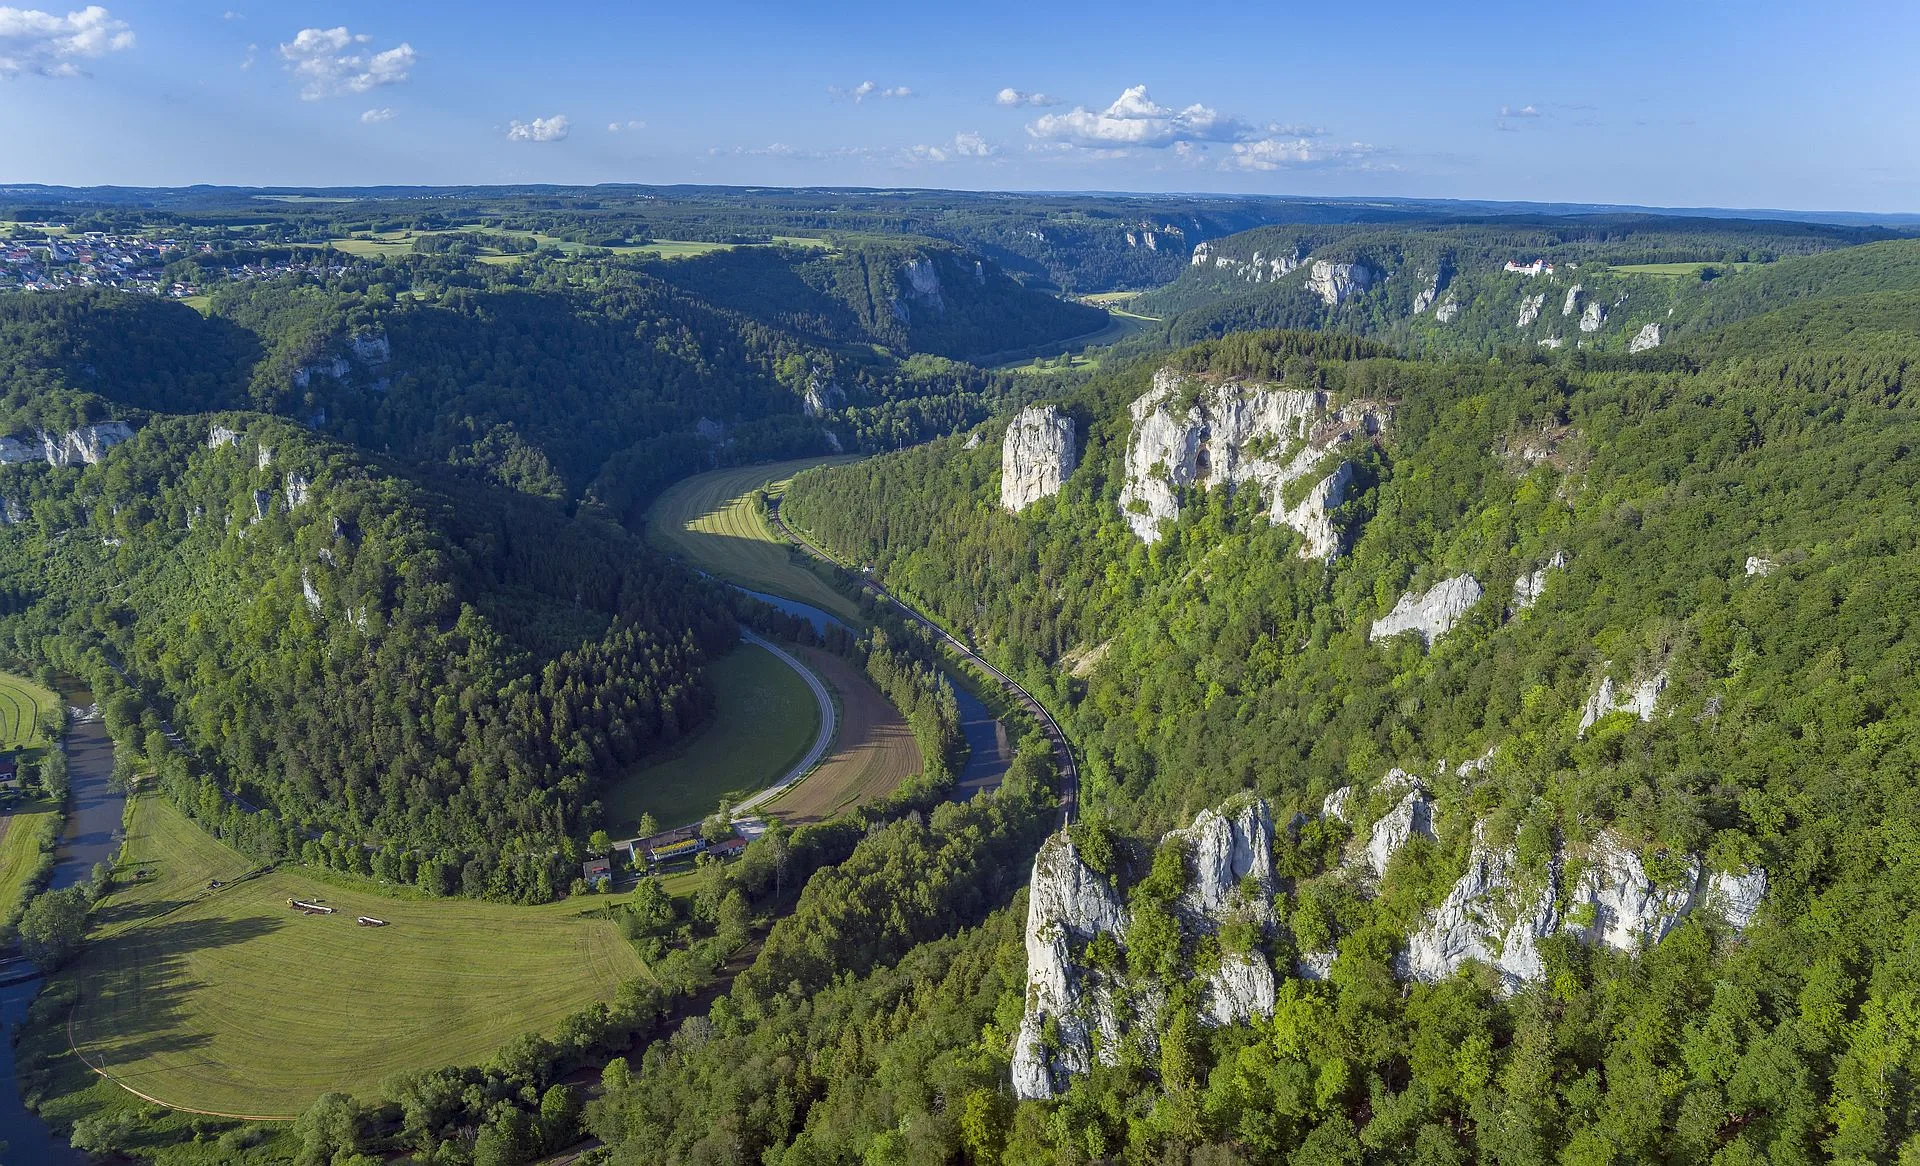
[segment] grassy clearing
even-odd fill
[[[14,675],[0,673],[0,752],[43,746],[49,742],[41,731],[42,714],[50,715],[61,707],[58,697],[39,685]]]
[[[12,920],[21,907],[29,879],[39,871],[43,856],[60,831],[61,815],[53,804],[43,799],[21,803],[0,821],[0,920]]]
[[[772,531],[751,504],[747,495],[762,487],[777,497],[796,473],[816,465],[844,463],[853,457],[803,459],[759,466],[731,468],[694,476],[672,485],[650,508],[647,519],[647,538],[658,547],[710,573],[752,589],[804,602],[850,621],[857,619],[858,607],[828,583],[811,561]]]
[[[996,370],[1025,374],[1048,373],[1068,369],[1098,369],[1105,357],[1104,348],[1125,339],[1151,324],[1158,322],[1158,318],[1123,311],[1108,305],[1109,321],[1105,327],[1096,332],[1073,338],[1052,347],[1056,350],[1032,357],[1025,356],[990,366]]]
[[[59,978],[81,989],[71,1028],[82,1056],[127,1085],[173,1106],[268,1118],[291,1117],[329,1089],[363,1090],[396,1070],[479,1062],[520,1033],[545,1030],[593,1000],[611,1000],[621,981],[640,974],[640,962],[610,920],[593,914],[609,900],[592,898],[524,908],[460,900],[402,901],[311,879],[292,869],[245,877],[249,864],[155,796],[138,799],[120,867],[122,879],[144,869],[150,877],[113,891],[96,910],[97,932],[79,961]],[[288,910],[287,898],[323,898],[337,914],[311,917]],[[362,913],[390,921],[384,929],[355,925]],[[209,891],[215,877],[229,885]]]
[[[819,714],[813,694],[799,675],[764,649],[744,643],[707,669],[717,697],[716,714],[706,727],[673,756],[649,764],[619,780],[605,795],[606,818],[624,830],[636,824],[642,813],[651,813],[663,828],[695,821],[712,812],[723,797],[740,797],[773,783],[806,754],[819,730]]]
[[[1725,271],[1740,270],[1759,265],[1754,262],[1687,262],[1683,263],[1671,263],[1613,266],[1608,269],[1615,273],[1672,277],[1699,277],[1704,270],[1711,269]]]
[[[840,711],[839,732],[833,749],[815,770],[761,810],[794,825],[831,817],[863,802],[890,794],[906,777],[922,769],[920,750],[904,718],[849,661],[830,653],[805,647],[794,649],[824,679],[837,697]]]

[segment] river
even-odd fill
[[[962,734],[969,748],[967,763],[957,777],[953,797],[963,802],[986,790],[997,788],[1012,758],[1006,728],[975,695],[949,677],[960,712]],[[788,615],[808,620],[822,636],[832,625],[851,632],[853,628],[837,617],[817,607],[783,597],[751,590],[734,584],[735,589]]]
[[[57,853],[51,884],[56,888],[67,888],[85,880],[96,863],[109,860],[119,843],[126,796],[110,787],[113,756],[112,742],[98,720],[72,722],[66,740],[71,788],[66,826]],[[58,1139],[41,1119],[25,1108],[15,1075],[15,1051],[11,1040],[0,1041],[0,1138],[6,1144],[0,1160],[10,1163],[46,1163],[52,1166],[85,1166],[91,1159]],[[41,981],[36,979],[0,988],[0,1017],[9,1033],[26,1019],[28,1007],[41,988]]]

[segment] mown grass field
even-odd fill
[[[40,712],[57,710],[60,706],[59,698],[41,686],[18,676],[0,673],[0,752],[43,746],[48,743],[40,730]]]
[[[50,801],[37,800],[20,803],[0,821],[0,920],[12,919],[25,897],[26,881],[38,868],[43,852],[43,842],[57,836],[62,818]]]
[[[113,891],[97,909],[95,936],[62,979],[81,986],[70,1029],[79,1053],[115,1080],[172,1106],[260,1118],[291,1118],[329,1089],[365,1091],[396,1070],[479,1062],[521,1032],[550,1030],[565,1016],[597,1000],[611,1000],[620,982],[641,973],[640,961],[609,920],[594,914],[610,901],[593,897],[528,908],[455,900],[402,901],[280,870],[248,878],[248,860],[210,837],[158,797],[138,798],[119,870],[123,880],[144,869],[149,877]],[[311,917],[288,909],[288,897],[322,898],[337,914]],[[362,912],[390,921],[384,929],[355,925]],[[230,885],[209,891],[215,877]]]
[[[856,460],[850,457],[802,459],[758,466],[723,469],[685,479],[670,487],[650,508],[647,519],[647,538],[656,546],[708,572],[752,589],[797,600],[850,620],[857,619],[857,605],[836,590],[767,525],[747,499],[752,491],[762,488],[777,496],[796,473],[813,466]]]
[[[791,826],[828,818],[861,803],[891,793],[908,776],[923,768],[920,750],[904,718],[849,661],[823,650],[802,647],[793,649],[833,689],[839,704],[839,733],[833,748],[817,768],[779,797],[760,808]]]
[[[1684,262],[1612,266],[1609,270],[1616,273],[1676,277],[1698,277],[1704,269],[1711,268],[1727,270],[1740,270],[1758,265],[1753,262]]]
[[[805,755],[820,728],[816,699],[800,676],[762,647],[743,644],[707,668],[718,699],[716,713],[708,725],[671,757],[645,765],[614,784],[603,798],[607,817],[617,836],[633,829],[642,813],[652,813],[660,827],[668,828],[695,821],[715,810],[722,797],[741,797],[774,783]]]

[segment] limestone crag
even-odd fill
[[[1012,1070],[1016,1094],[1024,1098],[1049,1098],[1055,1095],[1059,1075],[1083,1072],[1091,1067],[1092,1051],[1082,973],[1076,965],[1072,944],[1086,942],[1103,932],[1122,933],[1126,913],[1104,879],[1081,860],[1070,837],[1063,833],[1049,837],[1036,858],[1031,882],[1025,943],[1028,961],[1027,1004],[1013,1056]],[[1050,1018],[1059,1034],[1058,1046],[1049,1051],[1041,1037]]]
[[[1133,532],[1145,542],[1158,541],[1160,522],[1179,517],[1179,492],[1193,487],[1255,485],[1269,502],[1269,519],[1292,527],[1304,536],[1303,556],[1325,558],[1337,553],[1342,539],[1330,516],[1344,498],[1353,471],[1343,463],[1325,474],[1295,507],[1285,506],[1285,487],[1312,474],[1335,448],[1382,432],[1391,423],[1391,408],[1373,401],[1356,401],[1333,409],[1322,392],[1230,379],[1214,380],[1163,368],[1154,378],[1151,390],[1131,404],[1132,426],[1119,505]]]
[[[323,357],[296,368],[290,377],[295,388],[304,389],[310,388],[316,377],[346,382],[357,372],[365,374],[369,387],[384,391],[390,384],[387,378],[378,376],[379,371],[392,360],[392,350],[388,335],[383,330],[354,334],[345,340],[345,350],[330,357]]]
[[[1392,789],[1404,784],[1411,786],[1400,800],[1373,825],[1364,854],[1367,868],[1376,880],[1382,877],[1395,854],[1417,835],[1434,841],[1433,804],[1425,789],[1403,771],[1393,770],[1383,782],[1383,788]],[[1405,782],[1393,782],[1396,775]]]
[[[215,425],[210,428],[207,447],[213,449],[236,445],[240,440],[240,434],[229,428],[219,425]]]
[[[1262,953],[1256,951],[1244,953],[1229,953],[1222,956],[1219,968],[1209,977],[1204,998],[1202,1017],[1206,1023],[1215,1026],[1246,1022],[1256,1017],[1270,1017],[1274,1011],[1277,985],[1272,966]]]
[[[1307,290],[1318,296],[1328,308],[1337,307],[1355,295],[1365,291],[1382,277],[1381,273],[1362,263],[1335,263],[1324,260],[1313,260],[1306,281]]]
[[[1491,965],[1508,993],[1545,975],[1538,942],[1557,932],[1633,954],[1655,944],[1696,909],[1713,910],[1738,933],[1752,925],[1767,887],[1765,870],[1704,876],[1698,856],[1685,856],[1679,880],[1662,886],[1650,878],[1638,856],[1610,831],[1602,831],[1585,849],[1584,857],[1560,850],[1550,857],[1543,877],[1530,882],[1518,874],[1514,848],[1494,850],[1483,839],[1484,823],[1476,823],[1468,869],[1409,941],[1399,969],[1405,975],[1428,983],[1448,978],[1470,959]],[[1565,870],[1579,862],[1580,874],[1568,887]]]
[[[932,259],[923,255],[903,265],[899,272],[905,284],[889,304],[892,315],[902,324],[911,323],[913,308],[917,306],[938,315],[943,313],[946,305],[938,271]]]
[[[1544,306],[1546,297],[1544,292],[1523,297],[1517,321],[1517,327],[1523,329],[1527,328],[1537,320]]]
[[[845,392],[831,380],[823,380],[816,374],[809,376],[807,387],[803,397],[803,411],[807,417],[818,418],[845,403]]]
[[[132,438],[135,432],[125,421],[109,421],[60,432],[41,430],[29,436],[0,437],[0,465],[42,461],[57,467],[98,464],[110,448]]]
[[[1060,832],[1044,843],[1034,865],[1025,942],[1028,960],[1026,1004],[1013,1052],[1012,1077],[1016,1095],[1024,1099],[1055,1097],[1069,1075],[1086,1071],[1095,1062],[1117,1064],[1121,1044],[1132,1039],[1152,1047],[1165,991],[1150,975],[1126,977],[1115,970],[1086,967],[1077,954],[1098,935],[1108,932],[1124,948],[1129,917],[1104,879],[1081,860],[1069,836]],[[1181,927],[1189,936],[1215,934],[1229,920],[1250,920],[1264,932],[1272,926],[1272,818],[1266,801],[1244,796],[1215,811],[1203,811],[1190,826],[1167,836],[1188,845],[1194,876],[1176,906]],[[1203,1018],[1216,1025],[1272,1015],[1277,983],[1266,954],[1257,950],[1225,953],[1205,985]],[[1045,1040],[1050,1025],[1056,1039]]]
[[[1036,500],[1056,494],[1077,466],[1078,456],[1074,420],[1055,407],[1035,405],[1022,410],[1011,422],[1004,437],[1002,454],[1001,505],[1016,514]]]
[[[1561,314],[1563,318],[1572,315],[1578,306],[1580,297],[1585,289],[1581,284],[1576,283],[1569,288],[1565,297]]]
[[[1458,317],[1460,310],[1460,306],[1456,299],[1450,294],[1447,300],[1435,310],[1435,321],[1442,324],[1448,324]]]
[[[1615,687],[1610,676],[1604,677],[1584,706],[1578,731],[1582,734],[1602,717],[1615,712],[1632,712],[1644,722],[1653,719],[1659,696],[1665,687],[1667,678],[1663,672],[1637,683],[1623,695],[1616,695]]]
[[[1773,573],[1777,565],[1773,560],[1758,556],[1750,556],[1745,560],[1744,574],[1750,577],[1764,577]]]
[[[1559,921],[1551,886],[1527,894],[1517,882],[1515,852],[1511,847],[1498,851],[1485,847],[1477,827],[1467,870],[1453,886],[1439,907],[1428,914],[1425,925],[1409,939],[1399,970],[1412,979],[1430,983],[1450,977],[1469,959],[1491,964],[1509,992],[1543,975],[1544,967],[1537,941],[1553,933]]]
[[[1427,286],[1415,295],[1410,314],[1419,315],[1423,313],[1436,302],[1441,292],[1447,289],[1452,272],[1443,262],[1428,279]]]
[[[1410,631],[1419,632],[1424,644],[1429,647],[1480,601],[1484,594],[1482,586],[1472,574],[1463,574],[1442,581],[1423,593],[1405,593],[1387,615],[1375,621],[1369,633],[1369,641],[1375,641]]]
[[[310,496],[311,484],[306,476],[298,472],[290,472],[285,479],[285,492],[289,510],[296,509],[304,504]]]
[[[1194,878],[1179,900],[1180,910],[1192,925],[1207,930],[1235,915],[1247,915],[1264,922],[1271,922],[1272,869],[1272,823],[1270,807],[1261,799],[1248,799],[1227,808],[1233,817],[1204,808],[1190,826],[1171,834],[1185,840],[1191,846],[1190,865]],[[1245,880],[1251,880],[1255,892],[1250,903],[1243,893]]]
[[[1662,341],[1661,326],[1657,323],[1648,323],[1642,327],[1629,343],[1629,353],[1637,353],[1660,346]]]
[[[1582,312],[1578,327],[1581,332],[1589,334],[1599,331],[1607,318],[1607,310],[1605,306],[1597,301],[1589,300]]]
[[[1192,266],[1205,267],[1257,284],[1272,282],[1298,269],[1302,262],[1298,250],[1270,256],[1256,250],[1248,260],[1216,254],[1210,243],[1203,242],[1195,247],[1190,263]]]
[[[1556,552],[1547,562],[1531,572],[1523,574],[1515,579],[1511,610],[1516,613],[1527,610],[1535,605],[1544,593],[1549,573],[1563,569],[1567,565],[1568,559],[1564,552]]]

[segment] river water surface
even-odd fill
[[[110,738],[98,720],[73,722],[66,738],[71,787],[68,818],[56,857],[52,886],[64,889],[85,880],[95,864],[109,860],[118,845],[126,796],[110,787],[113,752]],[[16,1075],[15,1051],[10,1039],[0,1043],[0,1140],[6,1143],[0,1158],[5,1163],[46,1163],[55,1166],[83,1166],[91,1160],[54,1136],[47,1124],[24,1107]],[[9,1033],[26,1019],[28,1007],[43,985],[39,978],[0,988],[0,1017]]]

